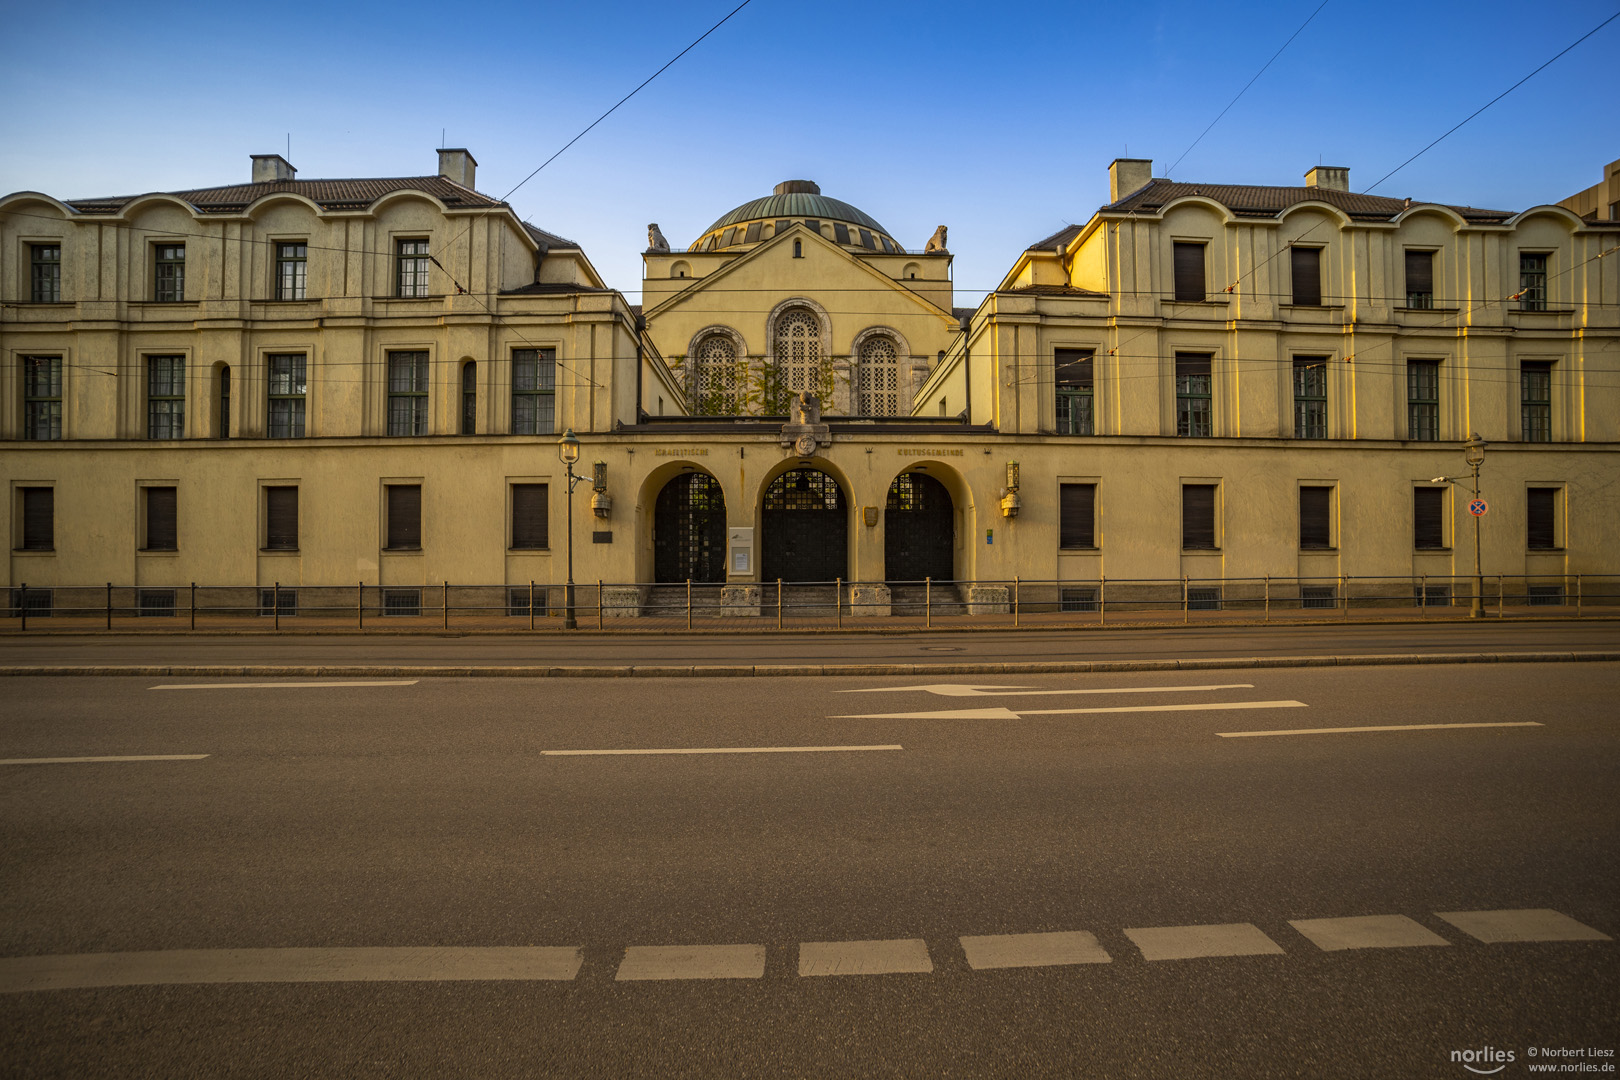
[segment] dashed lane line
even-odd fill
[[[1168,712],[1182,712],[1300,708],[1307,707],[1305,703],[1295,700],[1275,700],[1270,701],[1228,702],[1100,707],[1064,709],[1033,709],[996,707],[956,710],[844,715],[829,717],[835,719],[978,719],[1015,720],[1031,716]]]
[[[975,970],[1026,967],[1054,966],[1111,962],[1111,957],[1098,943],[1093,933],[1080,931],[996,935],[964,936],[959,939],[969,964]]]
[[[1257,955],[1282,955],[1285,951],[1257,927],[1247,923],[1124,929],[1124,934],[1132,940],[1148,961]]]
[[[1384,915],[1300,920],[1290,920],[1290,925],[1324,951],[1372,948],[1447,946],[1451,943],[1405,915]]]
[[[201,760],[211,756],[207,754],[174,755],[135,755],[113,756],[61,757],[0,759],[0,765],[29,765],[161,761],[180,761]]]
[[[929,684],[916,686],[849,689],[834,691],[834,693],[925,692],[938,696],[961,697],[1086,695],[1152,693],[1198,692],[1237,689],[1253,689],[1253,684],[1177,685],[1156,686],[1041,690],[1015,686],[1010,687],[975,684]]]
[[[407,686],[417,685],[419,679],[403,680],[325,681],[211,683],[165,684],[152,686],[147,689],[156,691],[179,690],[270,688],[333,688],[356,687]]]
[[[1436,913],[1438,917],[1483,942],[1490,944],[1516,942],[1582,941],[1609,941],[1613,938],[1552,909],[1508,909],[1498,910]]]
[[[798,972],[802,976],[862,975],[908,973],[932,973],[933,965],[925,943],[922,939],[898,939],[825,942],[808,942],[800,944]]]
[[[739,754],[798,753],[881,751],[899,751],[904,749],[901,744],[882,745],[853,745],[774,747],[667,748],[579,749],[542,750],[542,756],[595,756]]]
[[[1221,738],[1235,738],[1374,732],[1409,731],[1474,728],[1503,728],[1544,726],[1537,722],[1467,722],[1448,724],[1391,725],[1306,729],[1263,730],[1217,733]]]
[[[766,950],[761,944],[727,945],[633,946],[626,949],[626,954],[617,971],[616,981],[708,979],[758,979],[764,977]]]

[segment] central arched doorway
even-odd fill
[[[779,475],[766,489],[762,511],[762,578],[767,581],[779,579],[789,582],[831,582],[847,575],[847,509],[842,489],[831,475],[813,468],[798,468]]]
[[[697,582],[702,583],[720,583],[726,581],[725,550],[727,533],[725,502],[720,484],[707,473],[691,472],[674,477],[660,491],[655,502],[653,535],[655,583]]]
[[[952,498],[943,484],[924,472],[903,472],[895,478],[888,492],[885,514],[885,578],[895,582],[933,580],[948,581],[954,578],[955,515]]]

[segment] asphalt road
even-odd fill
[[[988,662],[1515,651],[1612,651],[1620,649],[1620,621],[1473,623],[1223,627],[1057,631],[1009,631],[860,633],[658,634],[613,635],[582,631],[576,635],[508,636],[480,635],[117,635],[12,635],[0,639],[0,665],[76,664],[248,664],[591,665]]]
[[[992,679],[430,680],[395,685],[230,687],[159,690],[160,679],[9,679],[0,713],[0,760],[206,754],[196,759],[0,764],[0,1071],[16,1076],[957,1076],[1466,1077],[1452,1050],[1511,1049],[1520,1076],[1530,1047],[1620,1050],[1620,941],[1620,901],[1618,664],[1588,663],[1167,672]],[[580,961],[569,978],[495,980],[487,963],[468,978],[416,982],[365,971],[364,948],[416,949],[402,964],[431,974],[464,948],[549,947]],[[628,981],[650,946],[745,946],[737,977]],[[1459,913],[1545,910],[1590,939],[1501,942]],[[139,952],[132,986],[95,967],[82,989],[23,989],[44,961]],[[1295,921],[1380,916],[1412,945],[1327,950]],[[185,982],[245,964],[284,980],[295,949],[360,972],[350,981]],[[1151,930],[1232,925],[1247,954],[1158,960],[1160,946],[1199,951],[1210,934]],[[762,753],[555,755],[547,751],[836,747],[897,747]],[[975,937],[1004,934],[1040,966],[990,968]],[[1242,732],[1457,724],[1518,725],[1229,737]],[[838,970],[925,963],[924,972],[816,975],[829,947]],[[935,683],[1003,688],[929,692]],[[1526,936],[1550,936],[1540,915]]]

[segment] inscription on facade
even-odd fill
[[[961,448],[954,449],[938,448],[922,449],[898,448],[898,456],[911,457],[962,456],[964,452]]]
[[[706,456],[710,453],[708,448],[694,447],[684,448],[655,449],[655,456],[687,457],[692,456]]]

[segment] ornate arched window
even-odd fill
[[[737,415],[743,411],[743,382],[736,345],[728,336],[716,333],[707,335],[700,341],[694,354],[695,364],[692,389],[695,413],[711,415]]]
[[[820,321],[812,311],[796,308],[783,313],[777,321],[775,329],[775,361],[783,390],[791,397],[805,390],[817,395],[822,395],[822,353]]]
[[[861,345],[858,360],[859,414],[866,416],[882,416],[895,415],[900,411],[898,350],[892,338],[880,334],[869,337]]]

